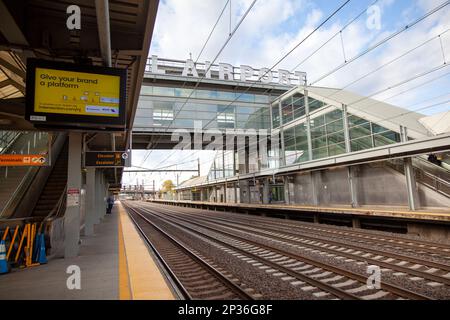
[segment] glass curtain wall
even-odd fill
[[[272,104],[272,129],[283,127],[284,145],[284,158],[286,165],[307,161],[311,159],[320,159],[338,155],[346,152],[343,113],[341,109],[327,104],[319,99],[308,97],[308,102],[310,113],[310,132],[311,138],[312,154],[309,156],[308,145],[308,139],[305,109],[305,97],[299,93],[294,94]],[[350,144],[350,151],[356,151],[363,150],[393,143],[400,142],[400,137],[398,133],[383,127],[377,124],[356,116],[349,113],[348,117]],[[293,121],[299,122],[299,124],[292,126]],[[323,113],[328,108],[330,111]]]
[[[166,127],[192,129],[196,120],[201,121],[204,128],[217,129],[270,129],[270,117],[269,102],[273,98],[269,95],[257,94],[242,94],[238,92],[232,92],[213,90],[198,90],[151,86],[143,85],[141,89],[141,94],[135,118],[134,129],[144,129],[150,127]]]
[[[236,174],[238,170],[237,165],[238,161],[237,160],[237,155],[238,154],[231,150],[229,151],[217,151],[215,158],[208,174],[207,180],[210,181],[214,180],[228,177],[232,177]]]

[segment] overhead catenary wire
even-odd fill
[[[248,87],[246,91],[242,93],[237,97],[229,104],[224,108],[226,110],[234,103],[244,94],[248,92],[260,79],[264,77],[289,56],[293,52],[301,45],[306,41],[324,25],[330,20],[350,2],[350,0],[347,0],[342,4],[313,30],[304,38],[292,48],[283,56],[270,68],[255,81]],[[229,37],[213,60],[204,74],[196,83],[193,90],[192,89],[190,93],[186,100],[177,112],[172,118],[171,122],[166,128],[165,132],[167,132],[180,112],[190,99],[192,95],[196,90],[203,79],[205,78],[206,74],[219,56],[239,27],[252,8],[256,2],[256,0],[254,0],[243,16],[238,23]],[[206,125],[202,126],[204,129],[213,120],[210,120]],[[226,111],[222,111],[219,115]]]
[[[372,3],[369,6],[363,10],[356,16],[352,19],[337,32],[327,40],[319,47],[304,59],[298,63],[295,67],[290,70],[290,72],[292,72],[302,65],[325,46],[329,43],[337,36],[345,30],[352,24],[361,18],[367,11],[370,7],[376,4],[379,0],[376,0]]]
[[[438,71],[436,70],[432,70],[431,72]],[[389,88],[387,89],[391,89],[393,88]],[[410,111],[413,112],[415,111]],[[399,85],[401,85],[400,83]],[[378,92],[377,94],[379,94]],[[439,70],[439,69],[438,68],[438,70]],[[426,75],[426,74],[425,73],[425,75]],[[414,79],[413,78],[413,80],[414,80]]]
[[[356,100],[346,105],[349,107],[368,99],[371,99],[371,96],[377,95],[386,91],[388,91],[403,84],[410,82],[432,73],[447,67],[450,65],[442,65],[427,71],[419,74],[395,84],[389,86],[373,94],[369,97],[365,97]],[[382,122],[391,120],[419,111],[425,110],[430,108],[435,107],[444,103],[448,103],[447,99],[446,101],[412,110],[409,110],[391,117],[384,118],[380,118],[379,115],[376,115],[365,110],[360,110],[360,111],[369,115],[375,116],[378,118],[377,122]],[[374,101],[373,105],[383,101]],[[359,125],[362,125],[371,121],[367,121]],[[442,77],[438,77],[435,79],[439,79]],[[424,104],[424,101],[420,102]],[[427,83],[421,84],[426,85]],[[436,99],[437,97],[432,98]],[[407,92],[403,92],[403,94]],[[387,98],[390,99],[391,97]]]
[[[175,115],[172,115],[172,119],[167,127],[164,132],[167,132],[174,121],[179,114],[190,99],[192,95],[196,90],[214,63],[223,51],[239,28],[242,23],[245,19],[255,4],[257,0],[253,0],[253,1],[239,21],[233,30],[229,35],[227,39],[213,60],[205,71],[204,75],[198,80],[183,104]],[[228,3],[227,1],[216,23],[213,28],[212,32],[209,33],[211,35],[217,24],[223,14]],[[162,138],[159,136],[156,143]],[[184,88],[186,82],[184,82],[183,87]],[[167,114],[164,118],[168,118]],[[208,42],[210,37],[208,36]],[[196,62],[198,61],[199,55]],[[170,156],[166,159],[168,160]]]
[[[446,2],[436,7],[417,19],[396,31],[363,51],[339,66],[319,77],[313,81],[308,84],[311,86],[328,77],[338,71],[369,53],[375,49],[406,31],[411,29],[422,21],[444,8],[450,3],[450,1],[446,1]]]
[[[277,66],[283,61],[314,34],[324,25],[330,20],[350,2],[350,0],[347,0],[342,4],[332,13],[315,28],[299,42],[285,54],[273,65],[269,68],[261,75],[260,75],[256,81],[251,81],[251,85],[243,92],[238,95],[231,103],[226,106],[222,112],[218,113],[218,116],[222,114],[231,106],[237,101],[238,101],[241,96],[245,94],[256,84]],[[205,127],[214,120],[213,119],[208,121],[206,125],[202,126]]]
[[[220,20],[223,15],[228,4],[229,2],[230,4],[230,9],[231,7],[231,0],[227,0],[214,24],[209,33],[207,38],[204,43],[198,55],[197,56],[195,63],[197,63],[201,56],[217,26]],[[151,154],[153,150],[150,150],[144,158],[142,162],[141,161],[141,166],[142,166]],[[186,83],[187,82],[184,82],[182,88],[184,88]],[[168,159],[169,158],[165,159],[168,160]],[[137,176],[137,175],[138,174],[134,175]]]
[[[369,98],[375,95],[377,95],[383,92],[384,91],[392,89],[405,83],[411,81],[415,79],[423,76],[429,73],[439,70],[442,67],[438,67],[438,69],[436,70],[432,70],[423,75],[419,75],[413,79],[409,79],[407,80],[403,83],[396,84],[386,89],[371,95]],[[426,17],[437,11],[438,8],[442,9],[444,7],[440,6],[432,10],[411,24],[411,25],[415,25],[420,21],[421,21]],[[246,93],[250,88],[248,88],[245,92],[240,95],[229,104],[226,106],[225,110],[221,112],[221,113],[225,112],[228,107],[238,100],[241,95]],[[361,14],[354,19],[349,23],[346,26],[346,27],[356,20]],[[204,127],[205,127],[209,126],[207,125],[213,121],[211,120],[210,120]],[[402,56],[397,58],[397,60],[401,58],[403,56],[409,53],[410,52],[408,52],[403,55]],[[269,70],[273,69],[280,61],[279,61],[270,69]],[[252,84],[253,85],[264,76],[263,74],[263,76]],[[409,51],[411,51],[417,49],[416,47],[415,49]],[[360,101],[358,101],[353,102],[356,103]],[[373,73],[377,71],[374,70]],[[446,30],[444,33],[447,32]],[[293,50],[289,51],[292,52]],[[283,60],[283,57],[282,59],[279,60]],[[353,82],[354,83],[357,81]]]
[[[325,98],[329,98],[344,90],[349,87],[375,73],[386,67],[410,54],[420,48],[430,43],[434,40],[438,39],[443,35],[447,33],[450,29],[446,29],[445,31],[423,42],[393,59],[390,60],[371,71],[345,85],[345,86],[336,91],[332,94]],[[446,64],[445,60],[444,62],[444,66]]]

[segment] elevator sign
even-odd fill
[[[85,153],[85,167],[93,167],[106,168],[123,167],[127,166],[127,160],[129,156],[128,152],[124,151],[90,151]]]
[[[47,160],[47,155],[33,154],[0,154],[0,167],[3,166],[43,166],[48,165]]]

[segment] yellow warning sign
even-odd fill
[[[114,75],[98,74],[60,70],[50,69],[37,67],[35,74],[35,88],[34,111],[44,113],[81,115],[86,116],[115,117],[119,117],[120,87],[120,76]]]

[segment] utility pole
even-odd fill
[[[155,180],[153,180],[153,200],[157,199],[156,198],[156,193],[155,184]]]
[[[198,159],[198,177],[200,177],[200,160],[198,157],[197,161]]]

